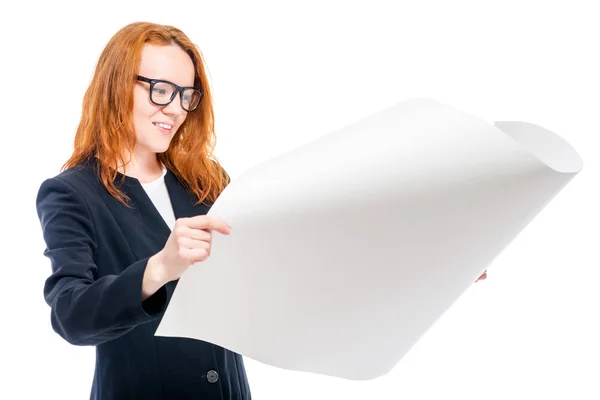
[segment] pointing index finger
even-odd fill
[[[200,216],[192,217],[188,219],[187,224],[190,228],[196,229],[200,229],[215,230],[224,234],[228,234],[232,228],[220,218],[212,216],[204,215]]]

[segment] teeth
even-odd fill
[[[160,127],[166,129],[170,129],[168,130],[172,129],[172,126],[164,123],[155,123],[154,122],[155,126]]]

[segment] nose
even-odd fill
[[[177,116],[185,114],[186,112],[181,106],[181,93],[177,93],[172,102],[162,108],[163,113],[167,114],[168,115],[172,115]]]

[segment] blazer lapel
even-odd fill
[[[125,184],[126,188],[125,191],[131,199],[133,207],[137,210],[140,222],[144,230],[144,234],[152,236],[157,248],[162,248],[166,242],[171,232],[171,228],[166,223],[164,219],[155,206],[138,180],[134,178],[128,177]]]
[[[171,227],[168,226],[140,183],[136,178],[127,177],[127,181],[128,192],[132,199],[133,203],[137,209],[142,223],[145,227],[147,232],[152,234],[160,247],[164,246],[171,232]],[[166,186],[174,213],[176,219],[192,217],[198,215],[206,214],[210,208],[210,203],[206,201],[201,204],[195,205],[195,196],[189,191],[184,186],[175,175],[169,169],[164,178]]]
[[[170,197],[174,212],[176,218],[187,218],[199,215],[207,214],[212,204],[206,200],[205,202],[197,205],[195,205],[197,199],[193,195],[179,180],[170,170],[165,176],[165,181]]]
[[[167,224],[149,197],[139,181],[135,178],[118,173],[115,183],[131,200],[132,208],[126,208],[104,190],[100,192],[117,222],[121,227],[123,231],[133,236],[130,244],[133,251],[140,258],[148,256],[163,248],[171,232],[171,228]],[[180,181],[172,171],[168,170],[164,178],[173,209],[175,218],[187,218],[207,214],[212,203],[207,201],[201,204],[195,205],[195,197]],[[85,166],[91,167],[97,171],[97,160],[93,157],[84,162]]]

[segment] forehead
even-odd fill
[[[169,45],[163,46],[157,45],[145,44],[142,50],[139,74],[148,78],[168,80],[181,86],[194,86],[195,70],[191,57],[178,45]]]

